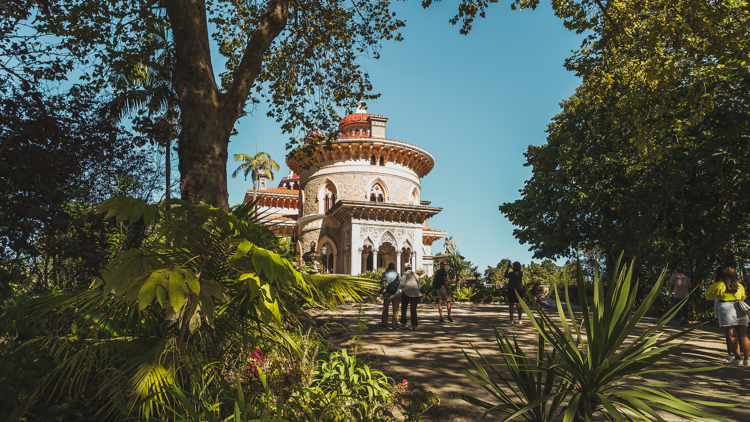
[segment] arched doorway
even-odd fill
[[[373,260],[372,245],[365,245],[362,249],[361,259],[362,259],[361,263],[361,267],[362,271],[371,271],[374,269],[373,264]]]

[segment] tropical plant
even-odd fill
[[[393,381],[380,371],[360,362],[356,356],[350,356],[344,348],[338,352],[331,353],[320,362],[320,367],[310,388],[303,390],[295,408],[301,413],[298,420],[375,421],[382,421],[393,417],[392,411],[393,403]],[[312,398],[319,405],[306,409],[305,403]],[[308,414],[309,410],[315,410],[314,414]]]
[[[125,71],[116,75],[116,85],[120,91],[108,106],[108,113],[113,121],[120,123],[128,115],[138,114],[133,123],[135,129],[147,135],[151,142],[165,147],[165,173],[166,180],[165,197],[168,201],[171,197],[171,159],[172,141],[178,138],[179,99],[173,85],[174,77],[173,73],[174,67],[173,43],[170,28],[161,24],[153,24],[148,27],[145,35],[159,47],[154,58],[130,65]]]
[[[358,277],[363,278],[379,281],[381,280],[384,273],[384,271],[379,271],[379,269],[377,270],[368,270],[360,274]]]
[[[521,398],[516,412],[504,420],[509,420],[531,411],[541,403],[541,398],[563,402],[569,397],[568,405],[561,409],[564,421],[592,421],[596,412],[604,412],[609,420],[634,420],[631,413],[640,418],[663,420],[656,412],[661,411],[696,420],[711,418],[721,421],[728,421],[720,415],[713,414],[696,406],[732,407],[737,405],[702,400],[680,399],[665,390],[670,387],[643,378],[646,374],[654,372],[695,372],[716,369],[708,367],[679,370],[653,370],[650,366],[673,353],[684,341],[680,341],[692,332],[692,328],[667,336],[657,332],[677,314],[679,303],[643,333],[626,343],[633,330],[652,305],[664,281],[663,273],[642,303],[634,311],[638,282],[632,280],[633,264],[621,268],[619,259],[616,267],[621,270],[613,277],[605,293],[603,280],[597,270],[594,275],[594,304],[590,311],[585,295],[585,282],[579,265],[577,269],[577,283],[581,301],[581,328],[571,307],[567,307],[567,315],[558,299],[557,305],[560,322],[558,326],[536,302],[532,303],[539,318],[534,317],[532,310],[523,298],[519,298],[529,319],[539,334],[539,343],[547,343],[560,357],[562,364],[552,364],[551,355],[543,364],[541,358],[536,361],[519,361],[520,371],[537,373],[536,388],[545,385],[544,395]],[[486,407],[484,403],[474,402],[491,411],[510,409],[509,401],[501,398],[501,403]],[[572,387],[547,391],[548,385],[564,385],[557,382],[566,383]],[[505,345],[500,348],[503,356],[511,352]],[[528,388],[528,380],[516,388],[523,389]],[[549,368],[554,370],[555,377],[550,378]],[[566,288],[565,300],[569,303],[569,295]],[[553,416],[547,412],[548,419]],[[486,378],[479,376],[486,383]]]
[[[232,177],[235,178],[241,173],[243,173],[246,181],[248,174],[251,174],[251,178],[253,185],[253,201],[255,201],[258,186],[260,179],[260,175],[264,174],[269,180],[274,181],[273,171],[279,171],[279,165],[272,159],[268,153],[264,152],[257,152],[255,156],[251,156],[247,154],[234,154],[235,161],[242,161],[243,163],[232,173]]]
[[[448,277],[454,282],[456,292],[460,289],[464,280],[465,280],[472,275],[471,267],[471,263],[467,261],[460,255],[457,253],[453,255],[449,255],[446,259]]]
[[[477,289],[472,286],[468,287],[462,287],[454,291],[455,300],[471,300],[477,293]]]
[[[207,205],[190,205],[176,198],[154,206],[128,197],[119,197],[105,202],[98,209],[121,222],[143,221],[146,226],[154,224],[156,241],[148,248],[125,251],[112,260],[91,289],[73,292],[56,292],[29,301],[29,319],[55,315],[57,325],[68,330],[28,342],[25,347],[48,349],[55,358],[55,367],[17,406],[9,420],[17,420],[38,397],[64,393],[74,399],[91,390],[107,392],[102,399],[105,414],[114,411],[118,401],[131,413],[139,403],[141,412],[158,408],[169,400],[166,389],[173,388],[180,372],[213,361],[234,344],[247,343],[257,337],[284,345],[292,352],[300,352],[294,341],[280,327],[284,324],[294,324],[305,315],[301,305],[306,303],[335,308],[339,302],[361,300],[359,293],[373,291],[373,283],[352,277],[312,276],[299,274],[289,262],[270,250],[275,244],[275,236],[252,215],[252,202],[235,208],[232,213]],[[148,403],[138,402],[142,397],[153,397]]]
[[[430,302],[436,300],[436,291],[432,289],[433,277],[431,276],[424,276],[419,279],[420,293],[422,294],[421,299],[422,302]]]
[[[507,414],[505,420],[515,420],[520,419],[531,422],[550,421],[572,389],[572,385],[564,378],[559,377],[557,368],[561,363],[560,357],[554,349],[549,351],[541,334],[539,335],[536,355],[534,359],[528,358],[514,337],[512,342],[494,327],[495,336],[500,352],[506,366],[491,365],[473,345],[472,347],[484,364],[480,363],[465,351],[463,351],[465,357],[472,366],[474,373],[462,368],[464,374],[495,397],[500,403],[494,404],[464,394],[455,396],[473,405],[486,409],[483,419],[493,412],[501,412]],[[498,368],[508,369],[510,377],[505,376]],[[485,366],[493,373],[494,377],[489,374]],[[511,396],[504,391],[512,391]]]

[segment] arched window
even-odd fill
[[[369,200],[372,202],[384,202],[385,197],[383,188],[379,183],[375,183],[371,188],[370,191]]]
[[[379,160],[379,164],[380,166],[384,166],[385,164],[384,158],[382,155]]]
[[[419,205],[420,204],[419,197],[419,193],[417,189],[415,188],[412,193],[411,202],[411,203],[415,205]]]
[[[319,213],[325,213],[332,208],[336,201],[337,192],[334,184],[329,180],[323,185],[323,186],[319,192],[318,197],[319,209]]]
[[[336,197],[335,193],[330,193],[332,194],[326,194],[324,198],[324,212],[327,212],[334,205],[336,201]]]
[[[370,165],[376,165],[376,159],[375,155],[372,155],[370,161]]]

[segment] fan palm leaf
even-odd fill
[[[175,199],[154,205],[130,198],[120,197],[104,202],[98,209],[109,217],[130,224],[141,219],[147,226],[154,224],[156,241],[152,247],[127,251],[113,259],[90,290],[45,295],[30,301],[29,318],[53,317],[59,327],[73,327],[69,336],[54,331],[49,337],[32,340],[25,346],[49,348],[56,366],[21,402],[9,420],[16,421],[39,397],[59,395],[78,398],[96,390],[95,398],[104,401],[103,412],[112,412],[117,407],[129,412],[152,413],[164,410],[162,403],[168,402],[167,390],[175,387],[176,374],[181,368],[212,360],[235,341],[237,335],[261,337],[296,353],[294,340],[278,327],[286,319],[296,319],[301,302],[332,308],[343,302],[359,300],[360,294],[376,288],[372,282],[351,277],[303,276],[285,259],[263,246],[275,246],[276,238],[268,228],[259,223],[250,206],[239,206],[230,213],[204,204],[190,205]]]

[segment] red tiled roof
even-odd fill
[[[270,188],[268,189],[262,189],[257,190],[257,195],[268,194],[281,194],[299,196],[299,190],[295,190],[284,188]],[[248,189],[247,193],[252,196],[253,191]]]

